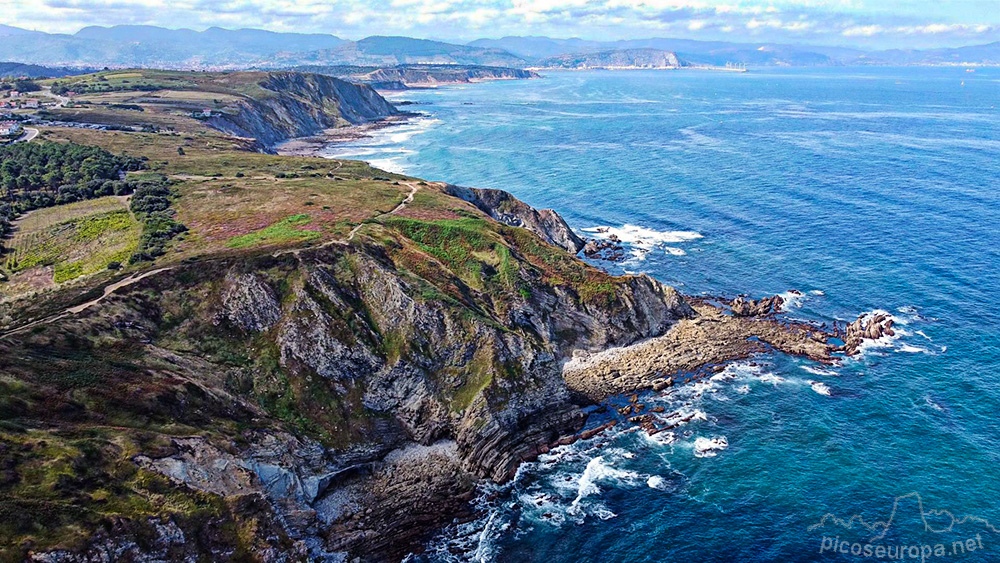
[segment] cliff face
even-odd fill
[[[311,65],[296,67],[295,70],[322,74],[356,82],[366,83],[383,90],[396,90],[416,86],[429,86],[445,84],[461,84],[487,80],[507,80],[540,78],[537,73],[517,68],[471,65],[452,65],[411,64],[392,66]]]
[[[267,147],[291,138],[314,135],[326,129],[363,123],[401,114],[398,110],[369,86],[356,84],[327,76],[289,72],[264,73],[259,84],[266,95],[245,97],[235,110],[206,120],[207,124],[228,134],[254,138]]]
[[[502,190],[471,188],[449,185],[446,192],[469,202],[494,219],[508,225],[526,228],[535,233],[548,242],[573,254],[578,253],[585,245],[585,241],[573,232],[566,222],[554,211],[550,209],[537,210],[515,198],[508,192]]]
[[[593,53],[564,55],[543,60],[537,65],[543,68],[583,69],[593,68],[675,68],[682,65],[675,53],[656,49],[623,49]]]
[[[110,529],[77,516],[73,523],[89,533],[70,550],[45,556],[67,561],[104,556],[142,560],[198,554],[221,559],[242,551],[268,561],[333,558],[392,561],[417,548],[429,529],[467,514],[476,479],[507,480],[523,459],[529,459],[581,428],[583,399],[572,394],[563,378],[562,365],[577,350],[600,350],[660,334],[693,312],[676,291],[645,276],[613,278],[580,262],[530,232],[482,217],[438,222],[398,218],[373,226],[358,241],[289,254],[205,260],[147,278],[72,319],[0,340],[1,372],[19,381],[4,404],[4,420],[38,421],[63,432],[17,437],[16,447],[0,450],[6,483],[25,483],[32,460],[54,447],[80,457],[65,469],[67,488],[44,489],[44,494],[63,500],[69,494],[82,510],[111,511],[120,524]],[[553,212],[549,223],[516,199],[493,190],[458,191],[488,209],[507,208],[500,217],[513,216],[543,235],[566,226]],[[461,241],[483,262],[470,274],[470,262],[448,263],[459,247],[434,252],[434,240],[449,246]],[[131,500],[132,494],[165,497],[172,508],[148,508]],[[25,527],[39,518],[38,508],[19,497]]]

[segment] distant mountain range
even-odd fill
[[[675,53],[684,64],[721,65],[728,63],[739,63],[755,66],[889,65],[935,64],[1000,64],[1000,42],[977,46],[923,50],[910,50],[866,51],[852,48],[764,43],[737,43],[664,38],[657,38],[603,42],[578,39],[556,39],[545,37],[530,36],[526,37],[506,37],[499,39],[482,39],[471,42],[469,46],[500,49],[529,60],[564,59],[566,55],[576,55],[638,49],[652,49]]]
[[[452,44],[436,41],[403,37],[372,36],[355,42],[345,42],[333,48],[309,52],[289,53],[281,54],[275,58],[275,63],[306,64],[337,64],[391,66],[405,64],[451,64],[514,67],[522,67],[527,65],[527,60],[501,49]]]
[[[0,78],[8,77],[47,78],[51,78],[62,77],[89,71],[94,69],[84,69],[60,67],[56,68],[37,65],[14,62],[0,62]]]
[[[499,39],[482,39],[464,44],[400,37],[375,36],[352,42],[327,34],[279,33],[255,29],[228,30],[214,27],[203,31],[142,26],[87,27],[74,34],[51,34],[0,25],[4,60],[49,66],[200,68],[286,68],[301,65],[336,65],[391,66],[415,64],[462,64],[520,68],[533,67],[573,68],[601,66],[657,66],[675,56],[681,64],[714,65],[741,63],[753,66],[806,66],[827,65],[1000,64],[1000,43],[946,49],[869,51],[848,48],[762,43],[734,43],[661,38],[605,42],[541,37],[506,37]]]

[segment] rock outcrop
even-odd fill
[[[757,300],[753,300],[742,297],[738,297],[731,301],[730,308],[734,316],[741,317],[763,317],[775,314],[781,311],[784,300],[781,296],[775,295]]]
[[[893,329],[895,322],[891,315],[884,313],[879,313],[872,315],[862,315],[852,323],[846,325],[842,330],[838,330],[838,334],[842,339],[844,343],[841,349],[848,355],[853,355],[858,353],[864,340],[876,340],[886,337],[892,337],[896,335]]]
[[[710,304],[695,302],[694,315],[671,326],[665,334],[628,346],[606,350],[595,354],[579,353],[564,366],[564,376],[570,388],[593,401],[600,401],[610,396],[638,389],[662,390],[674,384],[674,376],[684,374],[698,378],[707,366],[717,366],[773,349],[825,363],[833,363],[836,349],[830,342],[832,334],[809,324],[780,321],[772,318],[755,318],[727,315],[723,309]]]
[[[537,234],[544,240],[573,254],[577,253],[586,245],[582,238],[576,235],[560,215],[552,209],[536,209],[519,200],[509,193],[503,190],[471,188],[450,185],[445,189],[448,193],[471,203],[485,213],[501,223],[525,228]]]

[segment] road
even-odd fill
[[[25,127],[24,130],[26,134],[14,141],[15,143],[20,142],[29,142],[39,135],[39,130],[34,128]]]
[[[167,266],[142,273],[138,273],[108,285],[104,287],[102,295],[88,302],[67,308],[59,313],[38,319],[5,332],[0,332],[0,339],[20,333],[43,324],[49,324],[80,313],[100,303],[119,290],[132,285],[148,277],[174,269],[177,266]],[[410,188],[408,195],[394,208],[390,211],[376,216],[377,218],[398,213],[404,209],[412,202],[416,193],[419,189],[419,185],[413,182],[400,182]],[[345,238],[332,240],[314,248],[320,248],[335,244],[347,244],[352,240],[365,223],[361,223],[353,228]],[[298,256],[301,251],[310,248],[298,248],[284,250],[274,253],[275,257],[287,254]]]

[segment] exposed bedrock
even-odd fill
[[[536,209],[519,200],[504,190],[471,188],[449,185],[446,192],[469,202],[496,220],[509,225],[527,228],[548,242],[569,252],[574,255],[584,248],[586,242],[575,234],[562,217],[556,212],[550,209]]]

